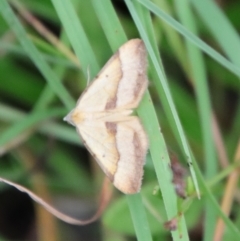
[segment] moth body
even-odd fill
[[[92,121],[97,121],[112,122],[116,122],[129,120],[130,116],[131,115],[133,111],[131,110],[114,111],[98,112],[81,112],[77,110],[74,111],[69,113],[71,114],[64,119],[74,126],[76,126],[80,124],[84,125],[84,124],[89,122]]]

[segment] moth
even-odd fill
[[[82,94],[77,103],[75,108],[63,119],[75,126],[86,147],[116,188],[126,194],[133,194],[140,191],[143,174],[143,168],[148,147],[148,139],[140,120],[137,116],[132,116],[133,109],[138,106],[148,85],[147,72],[147,55],[145,46],[142,40],[138,39],[133,39],[124,44],[119,49],[109,60],[91,83]]]

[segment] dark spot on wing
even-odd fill
[[[105,110],[114,109],[116,107],[117,97],[116,96],[113,98],[109,99],[107,103],[106,102]]]
[[[115,135],[117,132],[117,125],[115,123],[111,122],[106,122],[106,124],[105,124],[107,129],[111,134]]]

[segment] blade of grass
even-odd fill
[[[56,122],[52,121],[48,121],[43,125],[39,126],[38,131],[43,134],[53,136],[57,139],[61,140],[62,141],[69,142],[73,144],[77,144],[82,145],[81,141],[79,137],[74,129],[65,125],[61,125]],[[3,121],[8,122],[15,123],[19,122],[20,119],[26,118],[27,114],[14,108],[5,105],[0,103],[0,120]]]
[[[43,59],[48,63],[63,66],[61,67],[76,69],[77,67],[78,66],[66,59],[61,56],[53,56],[49,54],[42,54]],[[17,46],[16,44],[9,43],[2,41],[0,41],[0,50],[5,50],[11,53],[22,56],[26,56],[27,54],[23,49],[21,46]]]
[[[203,0],[200,1],[196,0],[191,0],[191,1],[196,9],[200,15],[202,19],[211,32],[211,33],[222,48],[225,53],[228,57],[236,66],[240,66],[240,39],[239,35],[235,29],[233,27],[222,11],[217,5],[218,4],[213,1]]]
[[[164,32],[166,33],[166,36],[170,45],[172,49],[172,50],[179,61],[179,62],[184,70],[188,75],[189,76],[191,76],[191,74],[187,57],[185,47],[182,40],[180,36],[174,29],[170,27],[164,22],[159,19],[158,20],[160,23],[157,24],[161,24],[162,27]],[[164,0],[158,1],[160,0],[154,0],[155,4],[161,9],[165,12],[170,15],[173,15],[173,12],[171,4],[168,0]]]
[[[198,1],[192,0],[192,2],[205,24],[209,29],[211,33],[214,37],[216,42],[218,42],[227,56],[236,66],[240,66],[240,38],[238,33],[233,27],[222,11],[217,5],[214,1],[206,1],[208,0]],[[239,129],[239,117],[240,119],[239,111],[237,111],[236,116],[230,132],[229,131],[229,136],[233,136],[233,143],[228,146],[234,147],[229,151],[232,155],[235,153],[235,149],[237,145]],[[240,103],[239,101],[235,110],[240,110]]]
[[[222,213],[220,208],[219,207],[219,206],[214,198],[214,197],[211,193],[211,192],[206,185],[199,169],[197,165],[196,161],[194,161],[193,164],[196,171],[197,177],[198,175],[198,180],[200,181],[201,187],[204,193],[205,191],[207,195],[208,195],[210,200],[212,203],[215,210],[217,210],[218,214],[222,217],[228,226],[228,227],[234,235],[238,235],[233,239],[238,240],[239,238],[239,231],[226,216]],[[192,159],[194,159],[193,156]]]
[[[114,51],[115,50],[125,42],[127,41],[127,37],[121,24],[111,3],[107,0],[100,1],[92,0],[91,1],[96,13],[104,32],[110,45],[112,50]],[[111,19],[111,21],[108,20]],[[105,13],[107,12],[108,14]]]
[[[20,22],[16,17],[14,13],[6,0],[0,0],[0,8],[1,14],[5,20],[13,30],[24,49],[28,54],[28,55],[33,62],[45,78],[50,86],[64,104],[68,109],[71,109],[74,104],[74,102],[72,98],[66,90],[62,85],[55,74],[47,64],[44,60],[44,59],[40,53],[34,45],[29,39],[25,30]]]
[[[85,32],[83,27],[77,15],[71,2],[62,0],[52,0],[52,2],[56,10],[65,30],[71,44],[77,56],[80,61],[82,67],[82,71],[83,71],[86,77],[87,77],[87,70],[89,66],[90,68],[90,74],[92,75],[96,75],[99,69],[99,65],[98,64],[94,53]]]
[[[203,177],[199,168],[195,160],[193,163],[196,174],[198,178],[200,187],[203,193],[208,197],[212,204],[212,208],[214,208],[219,216],[221,217],[227,226],[231,234],[231,240],[237,241],[240,240],[240,231],[232,222],[222,211],[220,207],[208,186],[207,186],[205,178]],[[194,159],[193,155],[192,154],[192,159]]]
[[[160,135],[161,139],[161,143],[154,140],[153,143],[157,143],[155,147],[153,146],[154,151],[159,150],[162,155],[162,159],[166,161],[162,163],[158,160],[156,155],[153,160],[159,180],[160,188],[165,191],[161,193],[163,194],[163,201],[165,197],[165,205],[170,218],[178,207],[173,206],[173,203],[175,206],[177,201],[176,197],[175,190],[171,190],[172,185],[161,186],[163,183],[167,184],[168,178],[165,177],[172,174],[166,172],[170,163],[170,159],[164,138],[163,137],[162,132]],[[141,26],[143,24],[148,36],[155,53],[158,53],[158,49],[153,30],[152,22],[150,14],[144,7],[139,4],[135,2],[134,6],[136,9],[136,13],[130,10],[132,15],[135,20],[140,33],[143,37],[144,32]],[[160,97],[161,96],[169,96],[163,101],[167,104],[163,107],[170,113],[170,116],[168,113],[168,119],[172,118],[171,114],[177,110],[167,108],[175,106],[170,104],[171,100],[173,103],[166,80],[164,80],[160,83],[166,82],[161,86],[165,85],[166,89],[162,88],[159,92]],[[172,232],[173,238],[175,240],[181,239],[182,240],[189,240],[188,233],[184,217],[184,215],[182,215],[179,223],[178,224],[179,227],[178,232]],[[159,68],[165,78],[164,70],[161,59],[159,54],[155,55],[159,64]],[[150,63],[151,69],[154,74],[154,80],[158,80],[159,76],[158,77],[157,71],[154,70],[152,61]],[[198,190],[197,180],[196,180],[194,171],[191,166],[190,168],[193,174],[193,180],[195,181],[196,189]],[[177,122],[172,121],[171,125],[173,129],[176,128],[180,132],[184,133],[174,124]],[[154,81],[155,85],[159,84],[159,81]],[[149,114],[145,114],[145,116],[152,116]],[[180,139],[185,137],[179,135]],[[150,119],[148,119],[148,123],[151,123]],[[140,19],[137,18],[137,14],[139,15]],[[156,146],[160,144],[161,148]],[[142,22],[138,21],[141,19]],[[181,232],[181,234],[178,233]]]
[[[19,134],[22,132],[34,127],[35,126],[46,119],[52,118],[54,117],[58,117],[62,116],[65,112],[66,111],[62,108],[57,108],[53,109],[43,110],[38,112],[34,112],[30,115],[28,115],[17,122],[10,127],[5,131],[1,133],[0,140],[0,146],[4,145],[5,144],[13,139]]]
[[[20,37],[23,44],[23,47],[30,43],[30,50],[28,51],[27,52],[25,48],[26,53],[30,56],[33,61],[38,62],[38,61],[43,62],[38,66],[40,70],[45,71],[46,74],[51,81],[52,85],[56,85],[54,84],[57,83],[57,89],[60,83],[60,82],[52,71],[43,60],[42,56],[28,38],[25,31],[18,20],[14,15],[9,6],[8,5],[8,10],[13,14],[7,17],[16,23],[15,29],[16,28],[17,30],[15,31],[19,34],[16,36]],[[35,111],[36,112],[42,109],[46,108],[47,105],[54,96],[54,91],[56,90],[52,88],[51,84],[48,85],[47,84],[44,90],[43,90],[39,99],[36,103],[34,107],[33,112]],[[18,135],[22,135],[22,131],[17,131],[14,135],[14,130],[21,130],[23,131],[31,128],[32,127],[22,129],[22,123],[28,123],[30,117],[26,116],[26,119],[21,120],[21,122],[16,123],[7,130],[4,132],[8,133],[12,133],[8,139],[9,141],[13,141],[14,138],[18,138]],[[70,96],[70,100],[66,100],[66,104],[70,109],[70,105],[72,106],[69,101],[73,101],[72,100]],[[63,86],[61,85],[59,94],[61,95],[61,90],[62,90],[68,95]],[[22,141],[24,141],[32,132],[30,131],[25,137]],[[55,77],[55,82],[52,81],[52,73]],[[37,124],[37,119],[35,119],[36,123],[32,123],[33,126]],[[4,144],[7,145],[6,141]],[[63,115],[65,114],[63,111]],[[34,113],[33,116],[35,115]]]
[[[236,75],[240,77],[240,68],[230,62],[220,54],[197,37],[178,22],[171,17],[160,9],[153,3],[147,0],[136,0],[138,1],[157,16],[167,23],[168,24],[187,39],[199,48],[208,55],[214,59],[220,64],[230,71]]]
[[[153,66],[156,71],[156,78],[153,78],[153,80],[160,97],[165,111],[177,140],[178,140],[179,144],[183,151],[186,158],[187,163],[190,163],[189,167],[197,193],[199,194],[198,186],[194,171],[191,165],[192,161],[190,155],[190,151],[180,121],[174,105],[168,85],[163,70],[159,64],[158,59],[153,49],[149,39],[141,23],[135,10],[131,7],[132,11],[131,13],[137,24],[140,33],[145,43],[152,61]],[[127,1],[128,5],[131,4],[129,1]]]
[[[173,188],[172,182],[172,178],[169,167],[169,161],[170,163],[168,152],[164,138],[160,128],[154,108],[151,104],[151,99],[149,93],[143,100],[140,105],[138,109],[139,116],[140,116],[143,123],[147,131],[149,137],[150,147],[150,151],[152,159],[156,173],[158,181],[161,191],[168,219],[170,220],[178,215],[177,200],[175,192]],[[186,227],[184,216],[182,217],[180,226],[182,226],[182,238],[177,231],[172,232],[173,241],[178,240],[185,241],[189,240],[188,233]]]
[[[161,132],[160,131],[158,136],[156,131],[159,125],[157,119],[155,112],[150,104],[142,114],[143,123],[146,123],[146,127],[149,133],[150,143],[150,150],[152,158],[155,168],[162,194],[167,214],[169,220],[176,216],[178,212],[176,199],[176,195],[171,184],[171,174],[169,171],[169,162],[170,162],[165,142]],[[149,12],[148,16],[141,7],[137,4],[133,5],[131,1],[125,0],[126,3],[130,12],[139,31],[145,43],[150,55],[150,57],[154,56],[155,66],[157,73],[161,76],[161,80],[165,79],[165,74],[161,70],[161,61],[159,57],[159,61],[154,53],[159,52],[152,49],[157,49],[153,34],[153,28],[151,24]],[[176,116],[176,111],[173,104],[171,100],[170,93],[166,82],[163,83],[164,88],[160,90],[161,94],[168,95],[169,98],[164,99],[164,103],[167,110],[173,110]],[[187,232],[186,225],[183,218],[180,225],[183,229],[183,240],[188,240],[188,236]],[[177,232],[172,232],[172,236],[174,240],[179,240],[180,236]],[[148,101],[144,102],[144,100],[140,106],[139,111],[141,111],[141,106],[151,101],[148,97]],[[158,87],[159,83],[157,80],[153,83]],[[148,34],[152,42],[151,44],[148,38]],[[143,20],[140,20],[140,15]],[[150,115],[153,118],[149,119]],[[147,30],[144,29],[143,24]],[[148,125],[151,123],[151,126]]]
[[[140,241],[145,241],[152,240],[150,229],[148,223],[147,226],[145,220],[147,220],[146,214],[144,209],[143,206],[142,199],[140,194],[136,194],[134,195],[126,195],[126,196],[128,203],[135,230],[137,230],[136,234],[137,236],[137,240]]]
[[[150,132],[155,129],[149,128],[150,136],[150,143],[152,143],[150,149],[152,157],[161,189],[168,217],[170,219],[177,213],[176,200],[176,196],[174,191],[169,181],[171,178],[171,173],[167,172],[169,163],[169,158],[163,136],[160,133],[160,139],[156,140],[156,134]],[[140,20],[137,16],[138,13],[143,20],[143,24],[145,24],[145,28],[148,32],[148,36],[150,36],[152,44],[154,49],[157,49],[157,46],[154,40],[153,29],[152,27],[149,13],[143,11],[143,9],[138,5],[136,3],[134,7],[133,6],[129,1],[126,1],[128,7],[133,17],[143,39],[146,40],[143,36],[143,31]],[[145,115],[142,117],[144,122],[152,125],[153,121],[150,121],[149,116],[152,116],[156,114],[150,114],[145,111]],[[188,237],[185,223],[183,217],[182,224],[178,224],[183,227],[183,233],[184,240],[188,240]],[[174,240],[178,240],[179,236],[177,232],[172,232]],[[162,59],[158,58],[158,62],[160,65],[159,69],[163,68],[162,67],[161,60]],[[161,159],[166,161],[159,161],[159,151],[161,154]],[[137,13],[136,13],[134,8],[135,6]],[[151,109],[148,107],[148,111]],[[155,137],[152,140],[151,137]],[[164,73],[161,74],[164,75]],[[140,108],[141,111],[141,105]]]
[[[212,177],[217,174],[217,170],[218,164],[216,159],[214,142],[212,134],[211,117],[211,107],[208,87],[207,80],[206,71],[203,58],[198,48],[197,48],[187,41],[186,43],[190,66],[191,66],[194,83],[194,88],[196,93],[199,112],[200,112],[201,126],[203,139],[205,162],[205,175],[208,179]],[[184,26],[186,26],[192,33],[196,34],[197,31],[193,16],[190,10],[190,7],[188,1],[180,1],[182,2],[175,1],[177,12]],[[216,214],[214,209],[212,209],[211,202],[208,200],[206,200],[206,209],[204,227],[204,236],[205,240],[211,240],[213,236],[214,227],[216,222]]]
[[[233,154],[237,147],[237,144],[239,139],[240,127],[239,122],[240,124],[240,108],[235,108],[237,109],[232,126],[230,133],[227,137],[227,145],[229,153]],[[240,105],[240,101],[239,100],[238,106]]]

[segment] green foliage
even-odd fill
[[[236,29],[240,26],[235,9],[240,10],[240,4],[228,2],[223,10],[212,1],[204,0],[179,1],[155,0],[136,0],[114,1],[107,0],[75,1],[56,0],[32,1],[0,0],[0,31],[2,37],[0,43],[0,153],[1,157],[0,175],[24,184],[36,191],[42,184],[34,178],[40,171],[50,196],[73,198],[81,196],[93,203],[98,191],[101,173],[81,146],[81,141],[73,128],[63,123],[62,118],[73,108],[78,97],[86,86],[88,80],[93,78],[111,55],[129,38],[142,37],[149,54],[149,90],[145,95],[137,111],[148,134],[150,144],[141,194],[126,196],[115,194],[110,205],[103,215],[104,240],[127,240],[128,235],[142,241],[171,239],[184,241],[191,240],[190,229],[194,233],[198,227],[202,225],[201,238],[206,241],[211,240],[218,231],[216,229],[217,218],[221,217],[224,221],[226,232],[222,240],[240,240],[239,223],[239,211],[233,206],[234,219],[228,218],[220,208],[219,204],[225,193],[223,179],[239,166],[232,166],[230,171],[226,173],[222,162],[223,156],[218,142],[222,140],[229,167],[235,161],[240,161],[234,158],[238,145],[240,129],[239,83],[240,71],[240,39]],[[190,181],[191,189],[184,201],[176,195],[172,181],[173,175],[171,171],[169,153],[178,157],[179,162],[189,170],[186,175]],[[35,27],[21,20],[24,15],[23,8],[38,17],[48,30],[39,34]],[[176,231],[164,230],[164,223],[174,218],[178,219]],[[60,32],[58,37],[61,44],[47,41],[50,32]],[[67,236],[67,228],[58,228],[54,236]],[[213,128],[213,115],[217,121],[221,136]],[[155,185],[160,187],[161,195],[152,195]],[[1,196],[7,190],[6,186],[1,185]],[[214,186],[210,185],[210,180],[215,180]],[[39,193],[45,198],[44,193]]]

